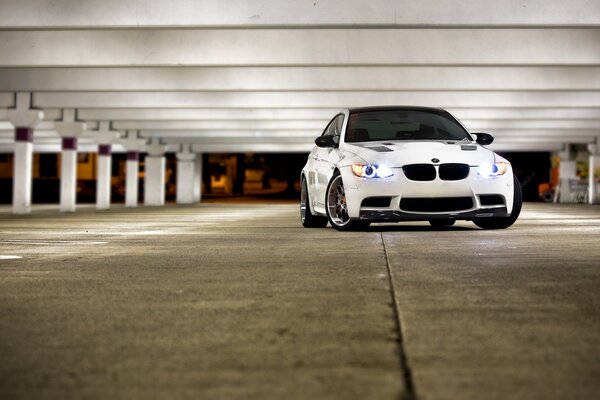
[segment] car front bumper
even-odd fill
[[[485,177],[477,174],[478,167],[471,167],[469,174],[465,179],[450,181],[440,180],[439,175],[432,181],[412,181],[406,178],[401,168],[393,168],[394,175],[388,178],[376,179],[368,179],[356,177],[349,167],[339,169],[343,179],[348,209],[350,217],[376,221],[411,220],[423,220],[448,218],[469,220],[476,218],[509,216],[512,210],[514,191],[513,173],[510,167],[504,175],[496,177]],[[470,199],[465,207],[454,208],[450,210],[438,209],[427,209],[427,203],[437,204],[444,199],[453,200]],[[363,200],[378,197],[389,198],[389,205],[384,207],[364,205]],[[410,199],[412,204],[422,201],[425,205],[417,211],[413,209],[406,209],[407,200],[403,203],[401,199]],[[501,204],[487,204],[482,200],[487,195],[495,195],[502,199]]]

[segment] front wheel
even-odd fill
[[[516,176],[513,176],[514,182],[514,197],[512,211],[509,217],[499,217],[477,218],[473,219],[474,224],[483,229],[505,229],[514,224],[520,214],[522,206],[522,191],[521,186]]]
[[[326,208],[327,216],[331,225],[336,229],[342,231],[358,230],[367,228],[371,222],[368,221],[363,221],[356,218],[351,218],[348,213],[348,209],[345,191],[343,183],[342,177],[338,171],[336,171],[330,181],[327,188],[326,195]]]
[[[305,179],[302,179],[301,184],[301,191],[300,212],[301,222],[304,227],[309,228],[322,228],[326,227],[328,221],[326,217],[317,216],[312,214],[310,208],[308,192],[306,181]]]

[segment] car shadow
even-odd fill
[[[441,228],[437,227],[433,227],[429,225],[418,225],[387,224],[383,225],[372,225],[363,231],[368,232],[424,232],[447,231],[474,231],[481,230],[480,228],[473,226],[474,227],[462,226],[454,226]]]

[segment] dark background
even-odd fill
[[[251,197],[257,199],[299,199],[299,180],[300,172],[307,159],[307,153],[247,153],[245,154],[219,154],[203,155],[203,197],[216,201],[234,197]],[[524,201],[539,201],[538,184],[548,182],[550,173],[550,152],[513,152],[515,153],[499,153],[511,162],[516,175],[523,186]],[[32,193],[32,203],[59,203],[58,154],[46,153],[39,156],[39,174],[33,178]],[[175,201],[176,159],[174,154],[167,154],[167,197],[167,201]],[[79,180],[78,203],[95,203],[95,180]],[[244,189],[245,173],[246,169],[262,172],[265,179],[264,187],[269,189],[261,192],[260,188],[253,190]],[[234,188],[229,194],[211,187],[210,177],[229,173]],[[0,179],[0,203],[10,204],[12,200],[12,178]],[[114,153],[112,158],[113,166],[113,177],[119,177],[124,185],[124,176],[125,154]],[[123,194],[114,189],[112,202],[124,202]],[[140,179],[140,197],[143,192],[143,179]],[[140,158],[140,171],[143,171],[143,154]],[[227,171],[226,164],[235,165]]]

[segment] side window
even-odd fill
[[[325,129],[322,134],[322,136],[333,135],[334,135],[335,123],[336,120],[334,118]]]
[[[322,136],[333,136],[333,140],[336,145],[339,144],[344,119],[344,115],[340,114],[333,119],[322,133]]]
[[[344,116],[345,115],[341,114],[335,119],[335,131],[334,135],[336,136],[340,136],[341,134],[343,124],[344,120]]]
[[[340,113],[334,120],[331,125],[332,125],[332,133],[331,133],[334,137],[334,143],[336,143],[336,145],[340,143],[340,139],[342,127],[344,119],[344,115]]]

